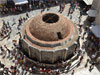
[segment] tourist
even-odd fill
[[[20,38],[19,39],[23,38],[22,37],[20,32],[19,32],[15,34],[19,34]]]
[[[59,11],[57,12],[61,12],[62,8],[62,4],[60,2],[59,7]]]
[[[26,20],[24,16],[23,19],[24,23]]]
[[[23,20],[21,16],[20,15],[20,21],[22,25]]]
[[[7,40],[10,39],[10,34],[8,34],[8,36]]]
[[[72,19],[72,13],[70,16],[70,19]]]
[[[71,60],[68,64],[66,71],[67,70],[66,72],[68,72],[70,69],[72,62]]]
[[[56,73],[56,75],[61,75],[59,69]]]
[[[70,6],[68,11],[68,15],[67,15],[68,17],[71,12],[71,6]]]
[[[30,12],[32,9],[32,5],[30,3],[29,6]]]
[[[72,75],[74,75],[74,71],[75,73],[74,69],[71,74]]]
[[[81,63],[83,59],[83,54],[80,58],[80,63]]]
[[[92,62],[89,69],[90,73],[93,69],[95,64],[96,63]]]
[[[42,5],[41,14],[45,9],[46,7],[44,3]]]
[[[64,11],[65,7],[65,3],[63,3],[62,6],[62,12],[61,13]]]
[[[7,20],[7,24],[9,27],[9,22]]]
[[[32,68],[30,66],[29,70],[29,73],[32,74]]]
[[[86,30],[83,34],[82,40],[83,38],[83,41],[86,34]]]
[[[0,50],[0,55],[2,55],[4,51],[3,47],[1,45]]]
[[[74,1],[71,1],[71,11],[72,9],[71,15],[73,12],[75,7],[74,6]]]
[[[13,18],[13,22],[12,26],[16,24],[15,18]]]
[[[65,7],[65,3],[60,3],[59,8],[59,12],[62,13],[63,12]]]
[[[5,20],[1,20],[3,21],[3,25],[6,25]]]
[[[88,62],[91,60],[87,59],[85,66],[86,68],[88,66]]]
[[[40,75],[44,74],[43,73],[42,68],[40,68]]]
[[[29,18],[28,12],[27,14],[26,12],[26,17]]]
[[[50,6],[51,0],[48,0],[47,3],[46,7],[47,5],[47,11],[50,10]]]

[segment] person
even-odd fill
[[[60,75],[60,71],[58,69],[57,74],[58,75]]]
[[[10,39],[10,34],[8,34],[8,36],[7,40]]]
[[[79,16],[79,25],[81,22],[81,16]]]
[[[19,25],[21,25],[21,20],[19,18],[18,22],[19,20]]]
[[[32,5],[30,3],[29,6],[30,12],[32,9]]]
[[[80,48],[80,40],[81,36],[80,34],[77,40],[78,45]]]
[[[16,25],[15,19],[16,18],[13,18],[13,22],[12,27],[15,23]]]
[[[86,52],[85,49],[85,48],[83,48],[82,53],[84,56]]]
[[[29,18],[28,12],[27,14],[26,12],[26,17]]]
[[[39,6],[39,0],[34,0],[34,4],[36,7],[37,9]]]
[[[1,20],[3,21],[3,25],[6,25],[5,20]]]
[[[7,25],[9,26],[9,21],[7,21]]]
[[[57,12],[61,12],[62,6],[61,2],[59,5],[59,11]]]
[[[91,72],[93,70],[95,63],[93,61],[92,64],[90,66],[89,71]]]
[[[24,23],[26,20],[24,16],[23,19]]]
[[[62,12],[61,13],[64,11],[65,7],[65,3],[63,3],[62,6]]]
[[[92,62],[91,67],[94,68],[95,64],[95,62]]]
[[[68,11],[68,15],[67,15],[68,17],[71,12],[71,6],[70,6]]]
[[[66,70],[67,73],[69,71],[72,64],[72,60],[71,60],[68,65],[67,70],[66,68],[67,72]]]
[[[29,71],[30,75],[32,72],[32,68],[30,66]]]
[[[71,74],[72,75],[74,75],[74,71],[75,73],[74,69]]]
[[[11,51],[8,49],[7,50],[8,54],[7,58],[11,57],[10,56]]]
[[[65,3],[61,3],[63,4],[60,4],[60,7],[59,12],[62,13],[65,7]]]
[[[23,20],[21,16],[20,15],[20,21],[22,25]]]
[[[72,13],[70,16],[70,19],[72,19]]]
[[[89,59],[88,58],[85,65],[85,69],[88,65]]]
[[[86,30],[83,34],[83,39],[82,37],[83,41],[86,34]]]
[[[40,75],[44,74],[43,73],[42,68],[40,68]]]
[[[48,0],[47,3],[46,7],[47,5],[47,11],[50,10],[50,6],[51,0]]]
[[[44,3],[42,5],[41,14],[45,9],[46,7]]]
[[[80,10],[80,16],[81,18],[83,14],[83,10]]]
[[[80,64],[83,58],[83,54],[80,59]]]
[[[21,5],[19,8],[20,12],[22,12],[23,11]]]
[[[4,51],[3,47],[1,45],[0,50],[0,51],[1,56]]]
[[[17,27],[18,30],[20,30],[19,26],[21,25],[21,20],[19,18],[18,22],[19,20],[19,23]]]
[[[56,0],[55,3],[55,4],[57,7],[59,2]]]

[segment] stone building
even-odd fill
[[[21,47],[23,52],[30,58],[36,61],[38,61],[44,63],[54,63],[58,61],[59,60],[64,60],[64,61],[68,59],[72,54],[73,56],[73,54],[75,50],[75,46],[74,42],[77,40],[78,36],[78,32],[76,26],[70,21],[66,18],[60,14],[56,13],[44,13],[42,14],[29,19],[25,24],[25,26],[23,28],[21,33],[22,37],[20,40],[20,45]]]
[[[95,20],[95,25],[100,25],[100,0],[93,0],[92,9],[95,9],[97,12]]]

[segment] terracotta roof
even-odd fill
[[[30,23],[29,21],[29,28],[32,35],[36,38],[40,40],[47,41],[55,41],[60,40],[58,37],[57,33],[60,32],[63,39],[67,37],[73,29],[72,25],[66,18],[61,15],[56,13],[57,14],[53,13],[45,13],[34,17]],[[45,21],[43,21],[43,18],[45,18]],[[55,19],[55,18],[57,18],[56,22]]]

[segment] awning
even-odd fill
[[[0,4],[2,4],[6,3],[6,0],[0,0]]]
[[[88,5],[92,5],[93,0],[82,0]]]
[[[96,25],[94,26],[92,25],[90,29],[91,29],[92,33],[93,32],[96,37],[100,37],[100,25]]]
[[[92,17],[96,17],[97,13],[97,12],[98,11],[94,10],[91,9],[87,11],[88,16]]]
[[[26,0],[14,0],[15,5],[19,5],[26,4],[29,2]]]
[[[100,62],[100,57],[98,57],[97,60],[97,62]]]

